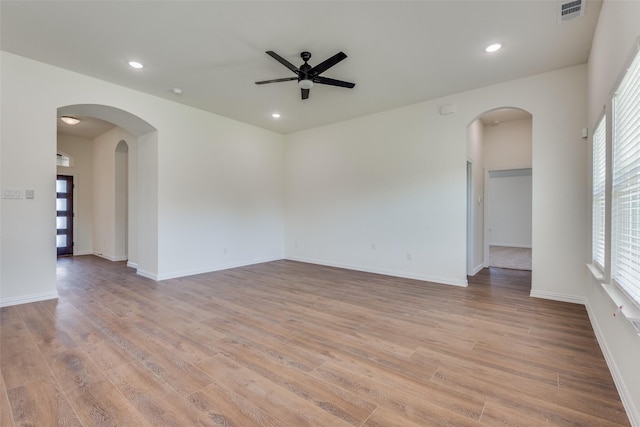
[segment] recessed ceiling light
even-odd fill
[[[272,113],[272,115],[271,116],[276,119],[280,118],[282,116],[278,113]]]
[[[495,43],[490,45],[485,48],[485,52],[490,53],[496,52],[502,48],[502,45],[499,43]]]
[[[182,95],[183,92],[181,88],[178,88],[176,87],[171,89],[171,92],[177,95]]]
[[[132,68],[141,69],[145,66],[139,62],[135,61],[129,61],[128,63]]]
[[[74,117],[68,116],[63,116],[59,118],[65,123],[69,125],[75,125],[79,123],[80,121],[80,120]]]

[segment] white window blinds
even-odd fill
[[[612,278],[640,307],[640,54],[637,54],[621,83],[614,97],[613,136],[613,155],[612,234]]]
[[[606,118],[603,118],[597,126],[593,136],[593,163],[592,204],[592,251],[593,263],[603,270],[605,265],[605,190],[606,168]]]

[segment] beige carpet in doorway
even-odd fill
[[[522,248],[498,246],[490,246],[489,251],[489,266],[494,267],[523,270],[532,270],[531,255],[531,248]]]

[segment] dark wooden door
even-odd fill
[[[57,256],[73,255],[73,186],[73,176],[58,175],[56,182],[56,225],[57,233],[56,240]]]

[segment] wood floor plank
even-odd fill
[[[144,334],[133,330],[123,334],[128,343],[128,349],[140,363],[156,375],[160,379],[171,386],[182,395],[187,395],[207,386],[213,381],[205,373],[186,360],[181,358],[178,354],[168,351],[164,345],[155,342],[144,335]]]
[[[103,372],[82,349],[74,349],[59,353],[52,357],[49,363],[52,371],[63,391],[69,393],[76,388],[85,388],[94,383],[105,381],[106,378]]]
[[[484,404],[484,400],[470,393],[453,392],[430,383],[431,373],[427,373],[422,381],[418,382],[397,376],[377,366],[372,365],[366,361],[347,358],[328,362],[316,370],[313,374],[324,380],[333,382],[337,384],[345,383],[357,385],[351,390],[364,398],[372,399],[373,403],[391,410],[405,417],[415,417],[409,419],[415,422],[428,423],[432,422],[441,425],[446,425],[451,422],[460,425],[471,425],[479,419]]]
[[[141,367],[138,363],[133,363],[119,366],[106,372],[107,377],[125,397],[150,424],[165,426],[218,426],[217,422],[198,412],[196,408],[169,386],[161,382],[149,371]]]
[[[215,383],[188,396],[189,401],[199,414],[221,427],[287,427],[291,425],[288,420],[278,420],[262,409],[257,406],[253,403],[224,386]]]
[[[472,365],[476,369],[480,369],[489,368],[513,375],[515,379],[523,378],[533,380],[540,384],[547,384],[553,386],[557,386],[558,380],[558,373],[555,369],[532,366],[499,354],[495,354],[488,356],[476,349],[465,351],[452,352],[442,348],[435,349],[420,347],[411,358],[412,362],[420,364],[426,363],[438,367],[446,366],[455,369],[465,369]],[[438,369],[434,369],[434,373]]]
[[[75,313],[71,316],[67,316],[57,319],[58,326],[68,334],[87,354],[100,369],[105,370],[118,366],[129,363],[134,360],[131,355],[118,345],[106,335],[95,325],[91,319],[81,313]]]
[[[1,351],[0,364],[0,370],[2,373],[6,387],[8,391],[16,387],[26,385],[31,383],[51,380],[52,374],[45,359],[40,352],[27,327],[21,322],[5,324],[0,331],[0,347]]]
[[[488,399],[482,414],[480,421],[480,425],[495,426],[501,426],[524,427],[544,425],[545,426],[559,426],[563,424],[551,423],[543,411],[536,410],[535,408],[517,405],[510,402],[498,401],[494,399]]]
[[[289,261],[278,261],[157,282],[139,276],[123,262],[112,262],[92,256],[62,258],[58,262],[58,300],[0,308],[0,419],[2,425],[162,426],[315,427],[475,426],[482,425],[629,427],[629,422],[583,305],[530,298],[531,272],[484,268],[464,288]]]
[[[120,426],[143,427],[152,426],[144,418],[109,381],[105,381],[90,383],[85,387],[77,387],[70,391],[67,395],[83,426],[94,426],[98,427],[107,426]]]
[[[17,324],[22,324],[23,322],[18,312],[21,305],[14,306],[0,307],[0,332],[3,327],[7,327],[14,324],[19,323]]]
[[[252,403],[276,419],[284,419],[289,420],[290,425],[301,426],[327,426],[344,427],[352,425],[335,414],[326,411],[318,407],[314,403],[302,398],[297,394],[271,381],[249,369],[222,355],[217,355],[214,362],[220,367],[220,373],[216,377],[215,384],[223,385]]]
[[[421,427],[426,424],[412,422],[404,418],[399,417],[391,411],[381,407],[378,407],[362,425],[362,427]]]
[[[611,426],[624,424],[626,416],[623,409],[617,405],[612,405],[608,401],[582,395],[568,398],[567,394],[561,392],[557,389],[541,384],[519,380],[500,378],[497,371],[481,373],[476,370],[467,369],[463,371],[444,367],[438,370],[432,379],[434,383],[443,385],[453,391],[464,393],[472,393],[511,403],[512,406],[528,407],[535,407],[539,411],[546,414],[548,419],[553,419],[557,422],[564,420],[572,420],[567,426],[574,422],[584,425]],[[533,408],[528,412],[535,412]]]
[[[428,393],[417,395],[391,387],[387,387],[384,383],[365,377],[350,374],[344,371],[337,370],[332,366],[327,366],[327,369],[321,368],[317,371],[317,375],[324,380],[334,383],[365,399],[369,399],[380,407],[383,407],[392,413],[399,420],[404,420],[421,425],[436,426],[477,426],[477,419],[464,416],[429,402]]]
[[[56,326],[55,321],[55,316],[49,311],[44,303],[40,302],[30,304],[24,304],[20,306],[20,316],[24,322],[41,352],[45,357],[49,357],[61,352],[77,347],[76,342],[65,332]]]
[[[76,414],[70,404],[65,395],[55,382],[51,381],[39,381],[33,382],[13,388],[8,391],[8,395],[14,420],[17,426],[45,426],[76,427],[82,425]]]
[[[278,357],[271,353],[254,346],[249,347],[239,343],[229,341],[220,351],[222,355],[232,360],[239,365],[247,368],[304,399],[311,402],[321,409],[353,425],[359,425],[369,416],[376,406],[367,400],[361,399],[341,388],[317,379],[303,371],[283,365]]]
[[[4,379],[2,375],[0,375],[0,426],[14,427],[15,426],[9,402],[6,388],[4,383]]]

